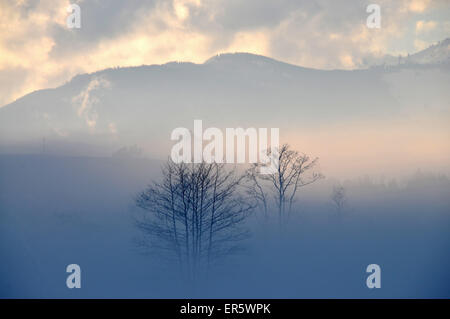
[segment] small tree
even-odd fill
[[[247,176],[251,183],[250,187],[251,191],[263,206],[267,215],[267,198],[266,191],[270,192],[274,195],[275,203],[277,208],[279,224],[280,228],[286,222],[288,217],[292,210],[293,204],[295,200],[297,192],[300,188],[313,183],[322,178],[323,175],[314,171],[319,158],[312,159],[308,156],[292,150],[288,144],[284,144],[274,155],[278,153],[278,168],[274,174],[263,175],[257,173],[262,164],[255,164],[247,171]],[[270,156],[272,152],[268,149],[268,155]]]
[[[331,198],[336,210],[337,216],[341,216],[343,212],[346,200],[345,188],[341,185],[337,185],[333,187],[333,192],[332,190]]]
[[[175,164],[169,159],[162,170],[163,176],[162,182],[152,184],[136,198],[136,205],[144,210],[144,214],[135,219],[136,226],[148,238],[144,243],[154,249],[158,249],[165,257],[174,257],[177,261],[183,274],[189,279],[194,280],[205,266],[209,266],[214,259],[231,254],[237,250],[239,241],[247,237],[248,233],[242,226],[245,219],[255,206],[254,201],[241,195],[239,189],[244,178],[237,175],[234,169],[227,170],[223,164],[212,163],[188,164]]]

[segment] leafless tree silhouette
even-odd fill
[[[248,171],[247,169],[246,176],[248,181],[247,186],[247,194],[252,197],[256,199],[257,202],[261,204],[263,208],[264,217],[266,221],[268,217],[268,201],[266,192],[263,187],[259,179],[257,169],[257,165],[253,165]]]
[[[239,249],[239,242],[249,235],[243,224],[244,220],[251,212],[256,205],[255,201],[240,192],[240,187],[244,176],[238,176],[235,170],[226,168],[224,164],[211,163],[187,164],[175,164],[169,159],[163,168],[163,177],[162,182],[152,184],[136,198],[136,205],[143,209],[144,213],[135,219],[135,224],[147,238],[145,244],[152,248],[163,252],[167,256],[172,256],[178,261],[182,273],[189,279],[195,279],[201,271],[206,270],[213,260],[232,253]]]
[[[336,209],[337,216],[341,216],[343,212],[346,200],[345,188],[341,185],[337,185],[333,187],[333,190],[331,195],[331,199]]]
[[[293,204],[295,200],[297,192],[300,188],[313,183],[322,178],[323,175],[314,171],[319,158],[311,159],[309,156],[290,149],[289,144],[284,144],[278,151],[278,156],[279,164],[277,170],[274,174],[263,175],[257,173],[261,166],[259,163],[253,165],[247,172],[247,177],[250,182],[250,189],[249,193],[253,194],[259,201],[264,208],[265,214],[267,214],[268,205],[267,200],[268,197],[266,193],[268,192],[274,195],[276,206],[278,213],[279,226],[281,227],[286,222],[292,210]],[[272,150],[268,149],[268,155],[270,156]]]

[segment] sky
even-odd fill
[[[0,107],[26,94],[39,89],[59,86],[77,74],[94,72],[105,68],[165,63],[171,61],[185,61],[201,63],[217,53],[234,52],[248,52],[267,56],[286,62],[307,67],[325,69],[352,69],[360,67],[363,59],[389,53],[394,55],[413,53],[450,36],[450,3],[446,0],[288,0],[152,0],[148,1],[94,0],[69,1],[57,0],[0,0]],[[381,28],[370,29],[365,25],[368,14],[365,8],[373,2],[381,7]],[[81,7],[81,28],[68,28],[66,22],[68,15],[67,8],[73,2]]]

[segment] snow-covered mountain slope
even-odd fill
[[[57,153],[110,155],[123,147],[137,144],[144,148],[146,155],[167,154],[171,131],[178,126],[192,128],[194,119],[202,119],[207,127],[278,127],[284,132],[297,132],[304,129],[322,131],[330,126],[377,121],[382,122],[394,118],[400,118],[409,112],[427,107],[429,111],[447,109],[450,98],[448,89],[450,82],[449,65],[402,65],[388,69],[382,68],[348,71],[337,70],[327,71],[303,68],[253,54],[237,53],[216,56],[201,64],[171,62],[167,64],[103,70],[92,74],[79,75],[60,87],[33,92],[0,109],[0,152],[39,152],[44,151]]]
[[[433,64],[450,63],[450,38],[445,39],[445,40],[433,45],[426,49],[415,54],[411,55],[409,60],[411,63],[424,64]]]
[[[450,63],[450,37],[414,54],[409,54],[406,56],[395,56],[387,54],[380,57],[372,57],[364,59],[361,67],[386,66],[411,65],[437,65],[446,64]]]

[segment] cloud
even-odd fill
[[[413,1],[409,1],[409,4],[408,9],[413,12],[423,13],[429,6],[431,2],[431,0],[411,0]]]
[[[414,41],[414,45],[417,50],[422,50],[428,47],[429,45],[428,43],[419,39],[417,39]]]
[[[244,51],[268,56],[284,61],[308,67],[329,69],[338,68],[348,69],[357,67],[365,57],[384,53],[403,54],[420,46],[418,41],[431,43],[427,32],[440,30],[439,35],[448,32],[447,16],[436,13],[440,7],[449,10],[450,6],[445,0],[378,0],[381,10],[381,29],[368,29],[365,23],[367,17],[366,8],[372,1],[302,0],[298,1],[284,0],[173,0],[127,1],[116,0],[102,1],[93,0],[73,1],[81,6],[82,29],[67,29],[66,24],[68,0],[27,0],[18,1],[8,0],[0,2],[0,84],[0,106],[34,90],[60,85],[78,73],[92,72],[109,67],[164,63],[170,61],[189,61],[199,63],[218,53]],[[411,33],[411,24],[416,26]],[[422,38],[415,38],[419,32]]]
[[[416,22],[416,31],[417,33],[421,33],[426,32],[432,30],[436,28],[437,24],[435,21],[428,21],[420,20]]]
[[[117,128],[116,124],[114,122],[110,122],[108,125],[109,130],[111,134],[117,134],[118,131]]]

